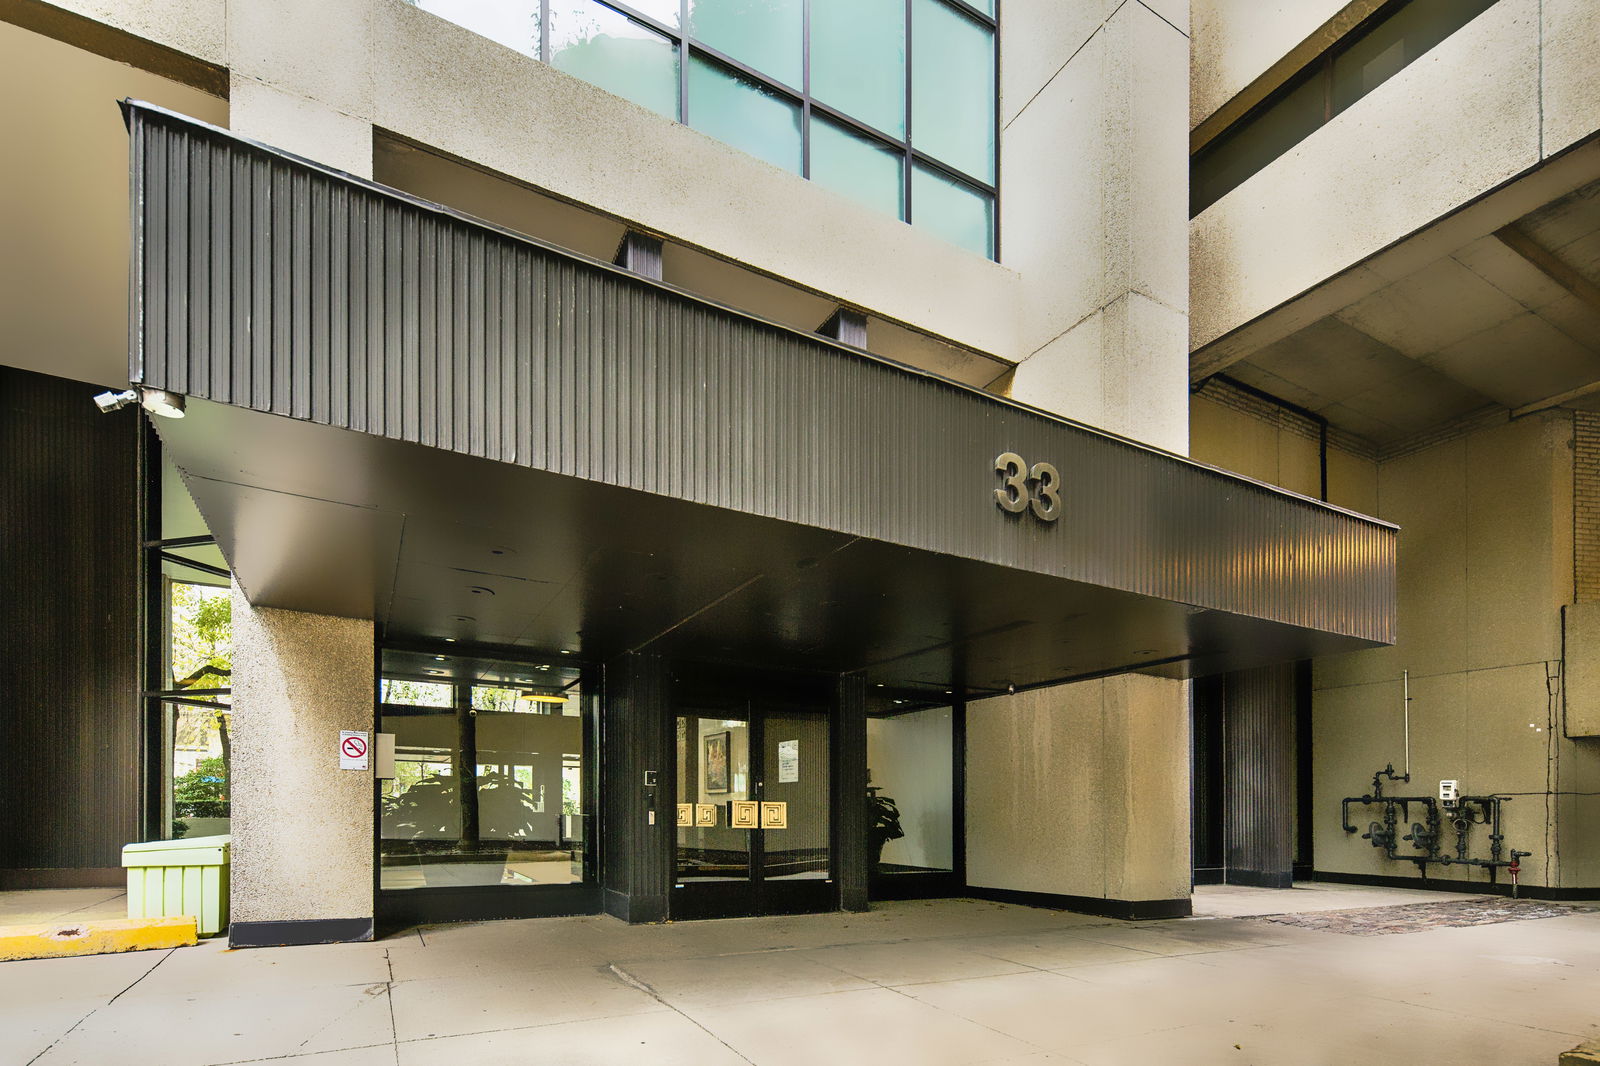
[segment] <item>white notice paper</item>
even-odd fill
[[[783,783],[794,783],[799,781],[800,758],[798,739],[778,742],[778,782]]]
[[[369,766],[369,734],[364,731],[340,731],[339,740],[339,769],[350,770],[367,770]]]

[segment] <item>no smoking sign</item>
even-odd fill
[[[369,734],[364,731],[341,731],[339,737],[339,765],[342,770],[367,770],[369,766]]]

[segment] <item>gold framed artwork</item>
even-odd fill
[[[732,828],[741,829],[754,829],[759,828],[758,815],[759,804],[754,801],[729,801],[729,823]]]
[[[682,803],[676,804],[676,825],[679,827],[689,827],[694,824],[693,813],[694,804]]]
[[[726,731],[705,735],[703,743],[703,757],[704,791],[708,793],[726,793],[730,791],[730,749],[731,733]]]
[[[695,817],[694,821],[695,827],[715,827],[717,823],[717,809],[715,804],[694,804]]]
[[[769,801],[760,803],[760,820],[762,829],[787,829],[787,802]]]

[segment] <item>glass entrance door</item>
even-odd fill
[[[677,919],[829,910],[836,905],[831,869],[829,718],[823,711],[742,701],[728,706],[688,708],[677,717],[676,776],[676,872],[670,912]]]

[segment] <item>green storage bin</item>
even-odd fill
[[[199,937],[215,936],[225,931],[228,925],[229,855],[231,836],[218,836],[155,841],[125,845],[122,852],[122,864],[127,870],[127,901],[129,918],[195,916]]]

